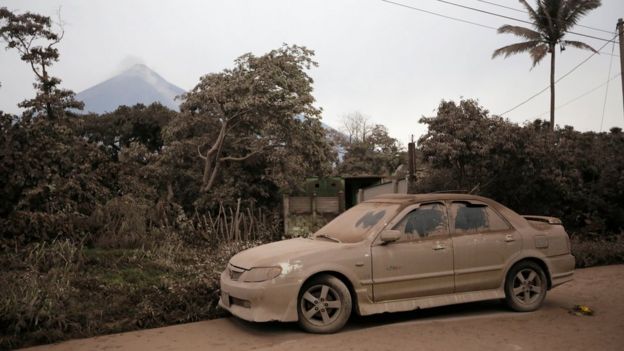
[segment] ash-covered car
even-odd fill
[[[317,333],[331,333],[343,328],[352,312],[361,315],[410,310],[492,299],[504,299],[509,307],[516,311],[533,311],[540,307],[549,289],[572,280],[575,260],[571,253],[569,237],[558,219],[544,216],[523,216],[488,198],[463,194],[423,194],[419,195],[385,195],[359,204],[336,218],[309,238],[290,239],[252,248],[233,256],[221,277],[221,306],[237,317],[250,321],[298,321],[303,329]]]

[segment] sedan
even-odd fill
[[[297,321],[304,330],[315,333],[332,333],[342,329],[352,313],[363,315],[411,310],[493,299],[503,299],[512,310],[522,312],[533,311],[540,307],[549,289],[572,280],[575,263],[567,233],[557,218],[542,216],[522,216],[493,200],[479,196],[462,194],[393,195],[380,196],[357,205],[337,217],[308,238],[296,238],[263,245],[243,251],[232,257],[220,278],[221,294],[219,305],[241,319],[252,321]]]

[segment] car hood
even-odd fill
[[[329,251],[343,244],[329,241],[296,238],[258,246],[241,252],[233,256],[230,261],[230,264],[245,269],[249,269],[255,267],[265,267],[278,265],[291,262],[308,254],[314,253],[325,254]]]

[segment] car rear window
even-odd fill
[[[454,219],[454,227],[456,233],[473,233],[480,232],[501,231],[510,229],[510,227],[506,221],[497,213],[485,204],[474,204],[463,202],[454,202],[451,208],[451,212]]]

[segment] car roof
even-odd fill
[[[380,203],[397,204],[400,208],[404,208],[412,204],[427,202],[444,201],[476,201],[487,204],[489,206],[496,209],[500,213],[515,227],[517,228],[528,225],[527,221],[514,211],[492,199],[476,195],[461,193],[425,193],[423,194],[386,194],[380,195],[365,201],[362,203]]]
[[[432,201],[439,201],[450,200],[463,201],[476,200],[491,204],[497,204],[496,202],[490,199],[476,195],[455,193],[425,193],[423,194],[387,194],[379,195],[363,202],[370,202],[374,203],[376,202],[404,204],[405,205],[413,203]]]

